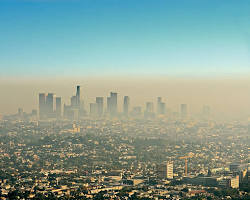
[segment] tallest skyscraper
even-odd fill
[[[76,95],[72,96],[71,99],[71,105],[67,106],[68,105],[64,105],[64,117],[66,117],[68,119],[72,119],[77,120],[84,114],[83,105],[82,106],[83,102],[81,100],[81,93],[80,89],[81,89],[79,85],[76,88]]]
[[[76,94],[76,104],[79,109],[80,107],[81,102],[80,93],[80,87],[78,84]]]

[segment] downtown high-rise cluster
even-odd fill
[[[81,87],[77,86],[75,95],[71,97],[69,106],[66,104],[62,105],[62,97],[57,97],[52,93],[44,94],[46,93],[39,93],[39,119],[60,119],[65,118],[63,119],[77,120],[87,116],[95,118],[106,117],[143,117],[147,119],[151,119],[157,116],[163,116],[167,114],[166,102],[163,102],[162,97],[157,97],[157,106],[155,110],[153,102],[146,102],[144,110],[141,106],[130,107],[130,96],[124,96],[123,99],[122,112],[118,112],[118,93],[114,92],[110,92],[110,94],[106,100],[106,106],[104,101],[104,97],[96,97],[95,102],[90,103],[88,111],[87,112],[84,106],[84,103],[81,97]],[[187,104],[180,104],[180,112],[179,116],[184,119],[188,116],[188,111]],[[209,115],[209,107],[205,106],[203,110],[204,115]]]

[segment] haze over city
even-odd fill
[[[0,200],[7,200],[67,200],[71,199],[96,200],[222,200],[250,200],[250,62],[250,0],[0,0]]]
[[[163,96],[167,101],[167,105],[176,110],[179,103],[186,103],[190,105],[191,112],[196,113],[203,104],[209,104],[219,114],[241,117],[249,115],[249,84],[248,77],[250,73],[249,31],[249,5],[247,1],[199,1],[195,0],[185,1],[160,1],[155,2],[148,0],[142,1],[116,1],[112,0],[102,1],[37,1],[33,0],[27,1],[10,1],[2,0],[0,9],[1,31],[0,62],[1,72],[0,77],[2,102],[0,106],[1,114],[10,114],[16,111],[18,107],[22,107],[29,111],[38,107],[37,94],[46,90],[57,93],[66,98],[70,97],[73,86],[80,83],[83,87],[84,98],[88,102],[95,96],[108,94],[111,90],[115,90],[122,95],[131,95],[133,104],[142,104],[148,99],[152,99],[157,96]],[[13,101],[14,97],[19,99],[18,105]],[[226,103],[223,98],[227,99]]]
[[[51,92],[62,98],[63,103],[69,103],[70,97],[74,92],[75,85],[82,85],[82,97],[84,101],[86,110],[90,109],[88,104],[95,100],[95,96],[100,96],[107,97],[111,91],[118,92],[118,108],[122,113],[123,96],[129,95],[131,99],[131,106],[140,106],[145,107],[145,102],[149,101],[156,102],[157,96],[162,96],[166,103],[166,107],[172,111],[179,112],[179,105],[183,103],[188,104],[190,114],[196,115],[200,113],[204,105],[209,105],[214,117],[218,119],[231,119],[236,120],[244,118],[247,119],[250,115],[250,106],[250,92],[250,81],[246,78],[237,79],[229,77],[227,78],[220,78],[207,79],[195,78],[191,79],[183,78],[153,77],[136,77],[97,77],[91,78],[87,77],[74,79],[52,79],[24,80],[15,80],[1,81],[0,87],[2,94],[0,109],[2,114],[12,114],[16,113],[18,108],[22,108],[29,113],[33,109],[38,109],[38,93],[45,92]]]

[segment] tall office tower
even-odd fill
[[[117,113],[117,93],[111,92],[110,95],[109,105],[110,107],[110,114],[111,116],[115,116]]]
[[[98,114],[98,104],[96,103],[90,103],[90,116],[97,116]]]
[[[78,120],[80,115],[80,109],[77,103],[78,100],[76,99],[79,97],[75,96],[72,96],[71,99],[71,104],[69,113],[70,113],[72,119],[74,120]]]
[[[161,105],[161,112],[162,110],[161,114],[165,114],[166,112],[166,107],[164,102],[162,102]]]
[[[123,110],[123,114],[126,116],[128,116],[129,112],[129,108],[130,100],[129,96],[124,96]]]
[[[71,99],[71,106],[72,108],[76,108],[77,106],[77,97],[76,96],[72,96]]]
[[[109,115],[110,111],[110,110],[111,104],[110,106],[111,102],[110,103],[111,99],[110,97],[107,97],[107,107],[106,111]]]
[[[157,97],[157,114],[161,114],[161,108],[162,98],[161,97]]]
[[[110,114],[111,112],[111,97],[107,97],[107,113]]]
[[[165,104],[166,103],[162,102],[162,97],[158,97],[157,100],[157,113],[158,115],[162,115],[165,114]]]
[[[165,162],[157,166],[157,175],[161,178],[173,179],[173,162]]]
[[[101,117],[103,114],[103,109],[104,101],[103,97],[96,97],[97,111],[98,116]]]
[[[80,108],[81,101],[80,94],[80,87],[78,84],[77,88],[76,97],[76,106]]]
[[[44,93],[40,93],[39,96],[39,118],[41,119],[45,119],[46,117],[46,94]]]
[[[154,102],[146,102],[146,112],[149,113],[153,113],[154,112],[153,103]]]
[[[155,116],[154,111],[153,102],[146,102],[146,108],[144,113],[144,117],[147,118],[154,118]]]
[[[61,97],[56,97],[56,116],[57,118],[61,118],[62,110]]]
[[[49,118],[53,117],[54,111],[54,95],[53,93],[49,93],[46,98],[46,107],[47,113],[46,113]]]
[[[181,104],[181,116],[182,118],[186,118],[187,116],[187,104]]]
[[[111,92],[110,97],[111,95],[111,113],[114,115],[118,114],[117,113],[117,93],[115,93]]]

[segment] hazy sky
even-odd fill
[[[213,110],[232,116],[243,116],[250,115],[250,90],[250,39],[250,5],[249,0],[0,0],[0,89],[1,95],[0,114],[15,113],[18,107],[22,107],[27,111],[37,107],[37,96],[39,92],[53,92],[62,97],[65,103],[75,92],[75,84],[83,84],[84,97],[87,103],[94,101],[95,96],[108,96],[110,91],[118,91],[121,101],[122,95],[129,95],[133,105],[144,105],[145,101],[155,101],[157,96],[162,96],[168,106],[175,111],[179,111],[179,104],[187,103],[191,112],[198,112],[204,104],[210,104]]]
[[[47,93],[52,92],[62,97],[64,103],[69,103],[70,97],[76,93],[75,85],[80,84],[82,87],[82,95],[85,102],[85,108],[89,111],[89,103],[94,102],[96,96],[103,96],[105,101],[106,108],[106,98],[111,91],[118,92],[118,99],[119,109],[121,110],[123,96],[129,95],[131,99],[131,106],[143,106],[145,109],[145,102],[150,101],[156,106],[157,97],[162,96],[167,108],[175,112],[180,111],[180,104],[184,103],[188,104],[188,112],[192,114],[200,113],[203,105],[210,105],[213,115],[224,119],[231,118],[237,119],[242,118],[247,119],[250,115],[250,80],[246,78],[236,79],[231,78],[205,79],[187,79],[181,78],[177,79],[162,77],[155,78],[149,77],[140,78],[134,77],[121,78],[107,77],[106,78],[100,77],[91,78],[85,77],[77,79],[59,79],[21,80],[0,80],[1,101],[0,106],[0,114],[16,113],[18,108],[21,107],[27,112],[38,108],[38,93],[43,92]]]
[[[157,75],[162,74],[170,76],[205,76],[236,75],[250,73],[250,5],[249,0],[0,0],[0,77],[24,77],[39,76],[44,77],[77,76],[116,75]]]

